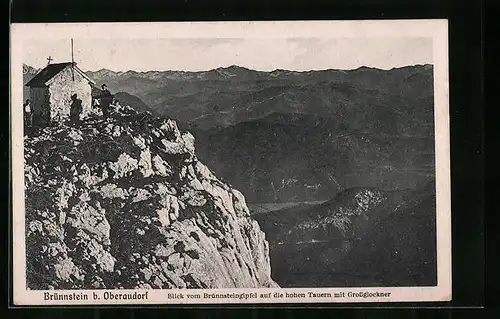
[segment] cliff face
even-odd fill
[[[126,107],[117,106],[111,118],[106,121],[99,119],[90,120],[78,128],[66,126],[49,127],[25,139],[25,173],[27,284],[30,289],[113,288],[201,288],[268,287],[276,285],[271,278],[268,244],[257,222],[251,218],[242,194],[219,180],[195,157],[194,138],[190,133],[180,132],[175,122],[137,113]]]

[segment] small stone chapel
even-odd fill
[[[33,126],[45,126],[53,122],[63,122],[68,120],[70,115],[71,97],[74,93],[82,102],[82,109],[81,118],[83,118],[91,112],[92,108],[92,89],[96,83],[86,75],[82,70],[78,68],[74,62],[59,63],[49,64],[37,74],[26,84],[30,89],[30,96]]]

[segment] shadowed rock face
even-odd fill
[[[190,133],[180,131],[174,121],[158,119],[146,114],[139,115],[128,107],[117,106],[109,120],[91,119],[78,128],[63,125],[46,128],[25,139],[26,244],[27,250],[27,285],[32,289],[111,288],[201,288],[268,287],[276,285],[271,278],[268,244],[257,222],[250,217],[243,195],[220,181],[195,157],[194,138]]]
[[[271,263],[274,279],[283,287],[346,287],[387,286],[433,286],[437,284],[437,262],[435,218],[435,186],[433,182],[414,190],[386,191],[375,188],[354,188],[343,191],[331,200],[319,205],[305,205],[254,215],[267,235],[270,243]]]

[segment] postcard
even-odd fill
[[[451,227],[447,20],[360,20],[352,21],[319,21],[11,24],[11,76],[13,300],[15,305],[274,304],[451,301]]]

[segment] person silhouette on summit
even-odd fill
[[[23,106],[24,122],[25,128],[33,126],[32,125],[32,114],[30,105],[30,101],[31,100],[27,99]]]
[[[82,100],[78,99],[77,94],[73,94],[71,97],[72,103],[71,102],[70,115],[70,121],[72,125],[77,126],[80,124],[80,114],[81,114],[83,110],[82,105]]]
[[[105,118],[109,117],[110,107],[110,105],[113,99],[111,92],[107,89],[107,85],[106,84],[102,84],[101,88],[100,103],[103,114],[104,119]]]

